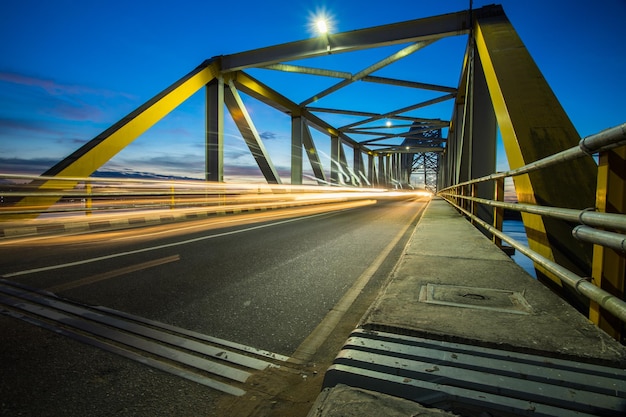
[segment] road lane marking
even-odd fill
[[[180,260],[180,254],[158,259],[117,269],[70,282],[47,288],[46,290],[56,293],[105,280],[141,270],[147,269],[153,267]]]
[[[330,214],[325,212],[304,217],[300,217],[267,224],[260,225],[247,228],[209,235],[186,240],[180,241],[129,251],[116,253],[108,255],[71,262],[62,264],[43,267],[3,274],[1,278],[8,278],[59,269],[102,261],[142,253],[179,246],[206,240],[232,235],[238,234],[270,227],[327,215]]]
[[[407,224],[380,253],[377,257],[353,284],[351,287],[326,315],[318,325],[298,347],[291,356],[290,362],[299,363],[304,363],[310,360],[320,347],[327,339],[348,310],[393,249],[397,244],[417,217],[424,211],[428,204],[427,202],[423,207],[419,209]]]

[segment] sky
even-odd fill
[[[237,2],[137,0],[0,0],[0,173],[40,174],[209,58],[314,37],[311,27],[312,17],[323,13],[330,17],[332,32],[341,32],[464,10],[469,7],[469,0],[406,0],[379,2],[365,0],[315,1],[242,0]],[[626,0],[501,0],[504,10],[581,136],[626,122]],[[204,96],[201,90],[104,165],[99,171],[198,178],[204,177]],[[445,38],[404,60],[373,74],[457,87],[467,36]],[[434,96],[431,91],[391,94],[376,85],[353,85],[314,104],[321,107],[352,108],[383,113]],[[288,182],[290,157],[290,118],[245,96],[247,107],[281,177]],[[233,122],[225,121],[225,180],[258,180],[261,174]],[[298,103],[338,80],[319,79],[303,82],[299,75],[256,69],[249,72]],[[401,48],[396,46],[299,62],[303,65],[357,72]],[[415,116],[450,118],[452,101],[415,112]],[[328,165],[329,141],[315,132],[313,136],[324,164]],[[351,123],[351,119],[336,116],[327,120],[336,125]],[[500,150],[497,169],[505,169],[507,163]],[[496,0],[473,0],[475,9]]]

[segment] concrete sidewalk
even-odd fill
[[[326,374],[323,392],[309,413],[309,417],[381,415],[412,415],[403,397],[415,400],[416,392],[423,393],[429,383],[430,394],[450,389],[452,374],[477,374],[469,377],[468,387],[475,385],[479,373],[468,369],[479,365],[468,364],[466,369],[459,368],[456,352],[463,352],[472,357],[469,363],[489,357],[492,362],[511,360],[520,369],[532,363],[548,372],[551,366],[561,369],[591,373],[581,376],[580,386],[599,372],[611,373],[618,380],[626,381],[626,348],[593,325],[582,315],[529,275],[486,238],[444,200],[434,199],[426,210],[406,248],[388,284],[363,318],[359,326]],[[626,406],[624,387],[620,386],[606,402],[616,400],[616,407]],[[486,379],[495,382],[494,391],[502,392],[498,384],[506,385],[511,377],[498,374]],[[415,370],[411,377],[397,378],[410,366],[418,367],[427,367]],[[348,404],[362,403],[362,398],[367,398],[367,412]],[[480,376],[492,372],[488,364],[480,368]],[[429,415],[441,415],[437,409],[419,411]],[[384,382],[383,372],[395,373]],[[434,356],[429,363],[422,362],[427,355]],[[508,402],[509,396],[495,397]],[[387,354],[376,350],[387,349]],[[404,350],[400,355],[394,349]]]

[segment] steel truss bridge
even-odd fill
[[[502,244],[502,215],[504,208],[521,212],[531,249],[525,250],[535,263],[538,278],[586,313],[593,322],[623,343],[625,335],[626,305],[624,301],[626,206],[626,126],[621,125],[582,140],[500,6],[487,7],[313,38],[209,59],[44,173],[32,183],[37,191],[20,195],[20,201],[10,208],[51,206],[63,196],[54,190],[66,190],[84,181],[120,151],[200,89],[206,91],[206,181],[218,183],[224,182],[224,130],[226,113],[232,118],[268,184],[302,185],[307,161],[318,184],[387,188],[408,188],[411,176],[419,177],[421,187],[437,192],[464,213],[497,244]],[[464,36],[468,39],[456,87],[372,75],[378,71],[437,43],[441,38]],[[281,178],[271,160],[251,114],[245,106],[242,93],[291,117],[291,167],[289,179]],[[347,87],[360,83],[371,83],[407,91],[428,90],[437,96],[383,112],[366,111],[367,100],[359,100],[355,108],[330,108],[316,106],[322,98],[347,91]],[[250,75],[252,68],[337,80],[334,84],[304,100],[295,101]],[[304,65],[307,59],[352,53],[387,46],[398,46],[394,53],[355,73]],[[496,174],[496,141],[499,130],[511,171]],[[330,138],[330,166],[323,167],[313,130]],[[446,102],[451,103],[452,112],[437,118],[419,117],[421,110]],[[503,202],[504,177],[513,177],[518,204]],[[353,123],[336,127],[326,120],[331,115],[345,115],[356,119]]]

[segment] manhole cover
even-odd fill
[[[519,314],[528,314],[532,313],[532,309],[524,297],[522,293],[504,290],[463,286],[428,284],[421,287],[419,301],[434,304],[496,311]]]

